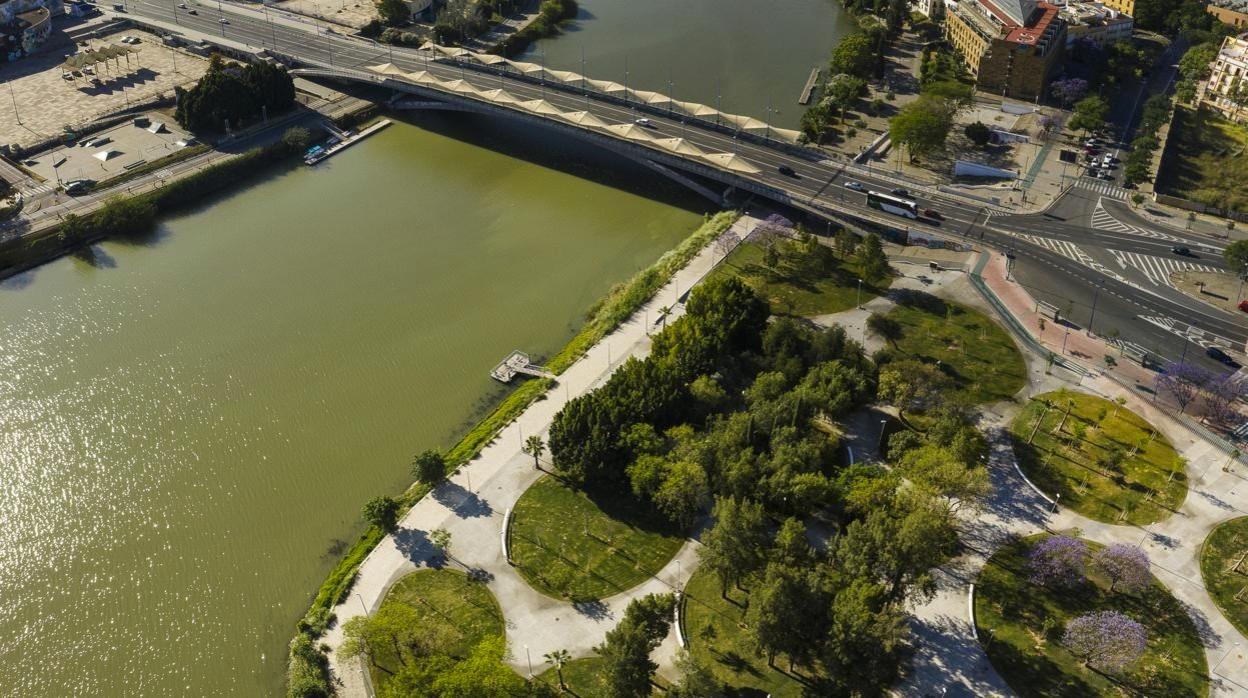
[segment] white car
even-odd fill
[[[647,118],[640,118],[636,119],[634,123],[641,126],[649,128],[653,127],[651,121]]]
[[[228,25],[229,21],[223,17],[218,20],[220,24],[224,25]]]
[[[865,191],[865,186],[861,183],[854,181],[849,181],[844,183],[843,187],[856,191]]]
[[[188,5],[184,2],[178,4],[179,9],[187,9]]]

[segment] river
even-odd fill
[[[165,223],[151,241],[99,245],[92,260],[66,257],[0,286],[0,321],[6,329],[0,381],[0,568],[0,695],[270,695],[279,692],[292,629],[345,541],[360,533],[359,508],[371,495],[398,492],[407,484],[410,453],[447,444],[503,390],[486,374],[513,347],[549,355],[567,340],[595,299],[670,248],[700,223],[699,201],[630,167],[603,184],[583,177],[622,166],[599,152],[550,143],[543,134],[478,117],[452,127],[450,117],[433,115],[439,133],[399,124],[315,169],[296,167]],[[547,166],[555,157],[571,163],[572,173]]]
[[[683,101],[699,102],[728,112],[764,118],[779,127],[796,128],[803,110],[796,102],[812,68],[825,66],[833,46],[856,26],[836,0],[580,0],[578,17],[565,25],[562,34],[533,43],[522,59],[544,63],[550,68],[577,71],[596,79],[614,80],[633,88],[657,91]]]

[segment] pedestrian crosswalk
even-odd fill
[[[18,190],[27,198],[33,198],[45,193],[49,193],[56,190],[56,185],[52,183],[44,183],[40,184],[36,183],[31,179],[26,182],[18,186]]]
[[[1166,233],[1125,223],[1117,219],[1104,207],[1102,198],[1098,198],[1096,206],[1091,216],[1091,227],[1095,229],[1113,232],[1129,233],[1146,237],[1171,241],[1180,241],[1179,237]]]
[[[1052,239],[1040,236],[1020,233],[1011,233],[1015,237],[1023,239],[1035,245],[1043,247],[1053,252],[1086,266],[1094,266],[1094,259],[1075,244],[1067,241]]]
[[[1213,272],[1216,268],[1183,260],[1111,249],[1109,251],[1122,268],[1131,267],[1141,272],[1150,283],[1159,286],[1163,285],[1173,287],[1170,277],[1172,273],[1186,270]]]
[[[1131,191],[1107,181],[1098,180],[1086,177],[1081,177],[1075,186],[1121,201],[1128,201],[1132,193]]]

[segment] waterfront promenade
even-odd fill
[[[726,256],[725,246],[709,244],[682,269],[637,312],[560,375],[554,387],[510,424],[474,459],[411,508],[395,532],[384,539],[363,563],[349,597],[334,609],[338,621],[323,639],[332,649],[330,657],[333,673],[342,682],[341,693],[348,696],[370,695],[363,663],[340,661],[336,651],[342,640],[342,625],[351,618],[377,610],[391,585],[408,573],[439,559],[427,533],[441,527],[452,534],[450,567],[472,569],[488,579],[488,586],[502,607],[512,666],[527,676],[531,659],[534,674],[545,668],[541,655],[556,649],[566,649],[575,657],[587,656],[619,618],[630,600],[650,593],[675,591],[686,582],[697,566],[696,543],[688,540],[662,571],[636,588],[591,604],[577,606],[543,595],[528,585],[503,557],[501,534],[505,514],[527,488],[544,474],[534,468],[532,457],[522,452],[524,438],[536,434],[544,437],[554,416],[569,400],[599,387],[627,358],[644,356],[650,351],[650,335],[659,328],[660,308],[670,307],[669,322],[684,313],[683,296]],[[728,231],[740,241],[760,220],[746,213]],[[675,648],[670,638],[658,652],[669,660]]]

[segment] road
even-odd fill
[[[831,159],[815,160],[726,132],[702,127],[652,107],[644,112],[658,137],[680,137],[707,152],[733,153],[760,169],[752,182],[783,192],[797,204],[878,221],[885,219],[897,228],[923,229],[990,244],[1013,251],[1020,281],[1069,312],[1072,321],[1103,333],[1111,330],[1169,359],[1192,358],[1205,363],[1203,348],[1216,343],[1241,354],[1248,343],[1248,321],[1190,298],[1169,286],[1168,272],[1183,268],[1223,269],[1220,241],[1158,225],[1136,215],[1122,201],[1122,191],[1104,194],[1076,185],[1044,214],[1009,215],[994,207],[904,182],[887,174]],[[631,123],[644,113],[636,106],[599,99],[562,83],[524,80],[452,62],[418,50],[380,45],[366,40],[329,33],[302,18],[223,3],[192,5],[199,13],[191,16],[170,0],[134,0],[126,4],[127,11],[193,37],[196,33],[292,56],[306,65],[353,71],[387,61],[409,71],[425,70],[444,80],[463,79],[485,90],[501,88],[520,99],[543,99],[564,111],[586,110],[609,123]],[[880,192],[906,185],[921,206],[942,212],[944,222],[895,219],[866,207],[865,195],[843,186],[852,179]],[[1179,258],[1170,248],[1187,246],[1195,256]],[[791,169],[792,175],[781,174],[780,166]]]

